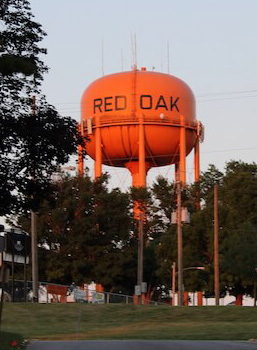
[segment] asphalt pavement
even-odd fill
[[[29,344],[27,350],[257,350],[257,343],[253,342],[233,341],[181,341],[177,340],[171,341],[156,340],[152,341],[146,340],[104,340],[100,341],[34,341]]]

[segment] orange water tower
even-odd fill
[[[146,187],[146,172],[152,167],[176,164],[176,179],[186,184],[186,157],[194,147],[195,153],[194,161],[195,167],[195,181],[199,179],[200,168],[199,163],[199,141],[202,135],[201,123],[196,120],[195,111],[195,99],[193,93],[186,83],[172,75],[150,71],[142,67],[141,70],[134,69],[129,71],[104,76],[92,83],[84,92],[81,104],[81,131],[91,140],[87,144],[87,152],[95,162],[94,170],[95,178],[100,177],[102,172],[102,164],[118,167],[125,167],[132,173],[132,184],[136,187]],[[83,175],[83,158],[80,151],[79,162],[79,175]]]

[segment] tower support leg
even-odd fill
[[[95,139],[95,147],[96,151],[95,155],[94,174],[95,179],[100,178],[102,174],[102,144],[101,137],[100,120],[98,116],[96,120]]]
[[[200,144],[198,136],[197,139],[194,149],[194,175],[196,187],[196,209],[199,210],[200,210],[200,191],[199,187],[200,175]]]
[[[198,137],[194,148],[194,172],[195,182],[198,182],[200,179],[200,150],[199,139]]]
[[[145,151],[145,138],[143,121],[143,117],[142,114],[139,118],[139,178],[140,184],[138,184],[138,187],[146,187],[146,170]]]
[[[182,186],[185,186],[186,184],[186,132],[184,116],[182,114],[180,117],[180,180],[182,184]]]

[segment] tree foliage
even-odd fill
[[[257,265],[257,222],[256,218],[257,208],[257,186],[256,175],[257,167],[255,163],[249,164],[243,162],[231,161],[227,164],[224,174],[217,169],[214,165],[210,165],[207,171],[201,175],[200,186],[196,185],[188,186],[182,194],[182,206],[187,207],[191,215],[191,224],[183,224],[183,267],[198,266],[206,267],[204,271],[192,270],[184,272],[184,284],[185,290],[194,291],[200,290],[205,291],[206,295],[214,295],[214,184],[218,182],[219,192],[219,243],[220,277],[221,294],[227,291],[234,295],[247,293],[252,295],[256,274],[254,269]],[[171,212],[176,208],[176,199],[175,184],[169,183],[167,179],[159,178],[151,189],[152,205],[150,212],[150,231],[158,233],[150,243],[153,247],[154,255],[157,260],[155,275],[158,286],[165,286],[164,290],[169,291],[171,280],[171,266],[173,261],[177,262],[177,240],[176,225],[172,225],[170,219]],[[201,210],[197,210],[196,197],[200,194],[201,200]]]
[[[198,238],[201,234],[203,244],[201,250],[205,257],[204,263],[207,268],[205,291],[210,294],[214,294],[213,273],[213,213],[214,207],[213,184],[218,181],[219,202],[218,200],[219,214],[219,247],[220,269],[220,278],[221,290],[229,292],[234,295],[243,294],[253,294],[253,287],[256,276],[254,268],[257,266],[257,222],[256,217],[257,203],[256,199],[257,189],[256,175],[257,167],[255,163],[249,164],[243,162],[231,161],[227,163],[224,174],[220,173],[212,164],[209,168],[202,176],[202,200],[203,206],[202,210],[196,213],[193,219],[191,228],[196,229],[198,233]]]
[[[95,281],[103,284],[106,289],[131,293],[136,283],[137,273],[138,223],[132,216],[132,203],[140,200],[141,206],[147,214],[147,219],[144,224],[144,280],[148,285],[148,296],[153,295],[155,299],[168,297],[171,286],[171,271],[172,263],[177,261],[177,226],[171,223],[171,212],[176,209],[176,185],[163,178],[159,177],[150,189],[132,189],[127,193],[123,193],[116,189],[109,191],[106,175],[100,181],[93,182],[88,178],[69,178],[55,184],[56,188],[52,201],[45,201],[39,212],[39,234],[41,247],[50,247],[42,250],[41,279],[62,283]],[[186,206],[191,214],[191,224],[183,224],[183,263],[185,268],[201,266],[205,267],[205,271],[189,270],[184,272],[184,285],[186,290],[194,292],[201,290],[207,295],[214,295],[214,251],[213,245],[214,223],[214,208],[213,185],[219,179],[219,248],[221,293],[229,292],[234,295],[247,293],[252,295],[257,264],[257,227],[256,214],[257,210],[256,195],[257,191],[256,178],[256,165],[239,162],[229,162],[223,174],[212,165],[202,174],[200,191],[201,201],[201,209],[197,210],[194,185],[188,186],[182,194],[182,206]]]
[[[81,178],[67,178],[55,184],[56,188],[51,202],[47,201],[41,206],[38,217],[38,234],[41,246],[46,248],[44,252],[48,257],[41,270],[45,275],[40,277],[50,281],[68,284],[74,282],[78,284],[93,281],[101,283],[109,290],[122,288],[124,290],[132,292],[131,288],[136,282],[130,283],[135,276],[135,271],[129,275],[123,273],[135,268],[132,257],[135,249],[133,235],[131,235],[131,225],[130,202],[128,194],[121,193],[119,189],[108,190],[106,176],[93,183],[89,177]],[[23,219],[23,224],[29,225],[28,221]]]
[[[42,54],[46,54],[46,49],[40,47],[40,43],[46,34],[39,23],[34,21],[28,0],[2,0],[0,4],[0,23],[1,27],[0,38],[0,176],[0,216],[18,211],[22,208],[30,208],[35,210],[49,187],[51,176],[58,166],[67,162],[69,155],[76,151],[76,145],[83,142],[77,130],[76,122],[69,117],[64,118],[59,115],[55,108],[47,103],[45,97],[40,92],[40,87],[44,74],[48,69],[40,58]],[[32,97],[37,93],[37,103],[33,105]]]

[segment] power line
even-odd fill
[[[257,148],[257,147],[251,147],[250,148],[246,148],[230,149],[216,150],[208,151],[204,151],[200,153],[202,154],[215,153],[230,152],[239,151],[252,150],[256,150]]]
[[[229,95],[244,94],[257,93],[257,89],[254,89],[250,90],[244,90],[234,91],[220,92],[210,93],[196,94],[197,101],[200,103],[205,102],[217,101],[222,100],[232,100],[237,99],[252,98],[256,98],[257,96],[257,95],[241,96],[226,97],[205,99],[201,100],[201,98],[207,97],[226,96],[226,95],[231,96]],[[56,102],[55,105],[75,105],[79,106],[81,102]],[[80,109],[71,109],[64,109],[71,112],[80,112]]]
[[[249,98],[256,98],[257,96],[257,95],[252,95],[254,96],[247,96],[231,97],[224,98],[210,99],[202,100],[198,100],[198,103],[207,102],[217,101],[228,100],[234,100]]]
[[[238,94],[247,93],[257,93],[257,89],[252,89],[254,90],[248,90],[234,91],[220,92],[208,93],[204,93],[196,95],[196,96],[200,97],[209,96],[226,95]]]

